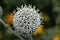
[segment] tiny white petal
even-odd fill
[[[35,10],[38,12],[39,12],[39,9]]]
[[[29,8],[32,8],[31,4],[30,6],[29,4]]]
[[[26,3],[24,7],[26,8],[27,7]]]
[[[20,10],[19,6],[18,8],[17,6],[17,10]]]
[[[34,11],[35,10],[35,6],[33,6]]]
[[[23,5],[20,7],[23,8]]]

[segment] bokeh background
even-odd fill
[[[26,4],[29,5],[29,4],[33,6],[36,6],[36,10],[38,8],[39,10],[40,8],[40,10],[43,14],[43,19],[44,17],[43,22],[45,24],[43,24],[39,26],[44,26],[39,28],[41,30],[38,30],[38,33],[34,34],[33,39],[36,40],[60,40],[60,0],[0,0],[0,6],[2,7],[3,11],[2,15],[3,13],[2,18],[4,20],[7,25],[12,26],[13,12],[15,8],[16,11],[16,8],[21,6],[22,5]],[[0,22],[0,40],[19,40],[19,38],[15,36],[15,35],[10,32],[10,30],[8,30],[9,26],[8,28],[6,27]],[[27,40],[26,37],[25,40]]]

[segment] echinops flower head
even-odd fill
[[[27,6],[28,5],[23,6],[22,4],[21,8],[17,7],[17,9],[18,11],[14,13],[13,24],[13,26],[16,32],[20,33],[22,35],[27,35],[25,36],[30,35],[34,34],[32,33],[35,32],[37,28],[41,23],[42,21],[41,22],[42,17],[42,13],[40,12],[41,13],[37,13],[39,12],[38,8],[36,11],[35,9],[35,5],[33,8],[31,5]]]

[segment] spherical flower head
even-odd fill
[[[26,4],[24,7],[22,4],[21,8],[17,8],[18,11],[15,13],[13,20],[13,26],[15,29],[15,31],[23,35],[32,35],[34,33],[32,32],[36,32],[35,31],[39,25],[40,25],[42,21],[40,20],[42,19],[41,12],[39,14],[37,9],[36,11],[35,9],[35,5],[32,9],[32,6],[30,4],[27,8]]]
[[[1,6],[0,7],[0,18],[2,15],[3,10]]]

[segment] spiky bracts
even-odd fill
[[[39,10],[35,10],[35,6],[34,5],[33,9],[31,5],[27,6],[28,5],[23,6],[22,4],[21,8],[17,8],[18,11],[15,13],[13,20],[13,27],[14,27],[16,32],[20,33],[22,35],[32,35],[33,33],[34,32],[35,32],[37,28],[41,23],[42,22],[41,19],[42,19],[41,12],[39,13],[38,14]]]

